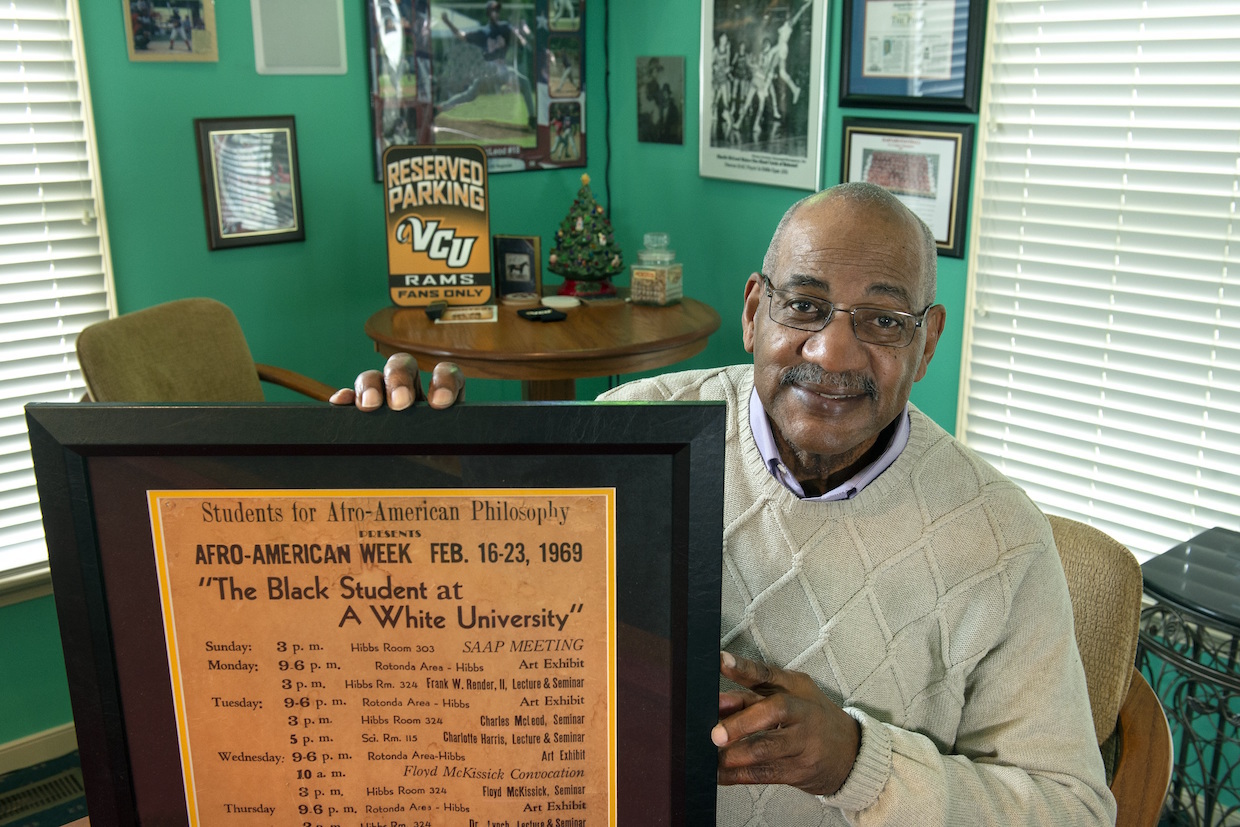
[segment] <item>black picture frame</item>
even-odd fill
[[[910,121],[846,118],[842,122],[844,131],[841,182],[866,181],[877,184],[892,192],[933,230],[939,255],[962,258],[973,160],[974,125],[969,123]]]
[[[498,235],[492,235],[494,280],[500,298],[520,294],[531,294],[539,298],[542,294],[541,237],[537,236]]]
[[[194,120],[208,243],[210,250],[305,240],[305,228],[299,172],[295,119],[288,115],[267,117],[201,118]]]
[[[843,24],[841,77],[841,106],[849,107],[908,108],[978,113],[986,8],[986,0],[953,0],[951,20],[947,19],[945,0],[912,6],[927,12],[920,28],[906,6],[884,0],[843,0]],[[919,42],[914,46],[914,31]]]
[[[304,489],[324,485],[344,489],[497,487],[615,488],[616,608],[616,798],[620,824],[714,825],[716,752],[708,736],[717,718],[724,408],[717,403],[677,403],[636,406],[612,403],[464,405],[442,412],[424,408],[362,415],[350,409],[295,405],[125,405],[31,404],[26,410],[90,817],[93,827],[121,827],[139,823],[188,824],[188,817],[160,602],[147,493],[151,490]]]

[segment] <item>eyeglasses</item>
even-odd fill
[[[933,303],[929,304],[917,315],[880,308],[867,307],[841,308],[829,301],[774,288],[769,278],[762,274],[769,300],[768,313],[771,320],[786,327],[815,333],[826,328],[836,311],[850,314],[854,334],[860,342],[899,348],[908,346],[914,339],[917,328],[922,326],[927,312]]]

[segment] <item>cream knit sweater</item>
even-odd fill
[[[1114,801],[1106,786],[1074,635],[1068,593],[1047,520],[1022,491],[913,407],[909,443],[894,464],[851,501],[803,502],[780,485],[765,468],[748,425],[752,365],[672,374],[628,384],[600,396],[601,400],[723,400],[728,408],[725,491],[721,646],[731,652],[810,674],[826,695],[861,722],[861,752],[843,788],[823,799],[783,785],[719,787],[719,825],[907,825],[911,827],[1114,824]]]

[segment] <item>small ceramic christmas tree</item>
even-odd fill
[[[548,270],[565,278],[565,284],[558,290],[560,294],[586,297],[615,295],[616,291],[608,279],[623,270],[622,254],[615,242],[612,227],[601,206],[595,201],[589,186],[589,175],[582,174],[582,185],[572,206],[556,233],[555,244],[549,256]]]

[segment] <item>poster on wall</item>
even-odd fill
[[[136,62],[218,62],[218,44],[214,14],[214,0],[122,0],[129,59]]]
[[[585,166],[584,4],[579,0],[534,0],[520,3],[495,0],[367,0],[372,123],[377,180],[382,178],[381,158],[388,146],[405,144],[436,145],[476,144],[484,148],[490,173]]]
[[[821,167],[823,83],[827,18],[826,0],[702,0],[699,166],[701,176],[812,190],[819,189]]]

